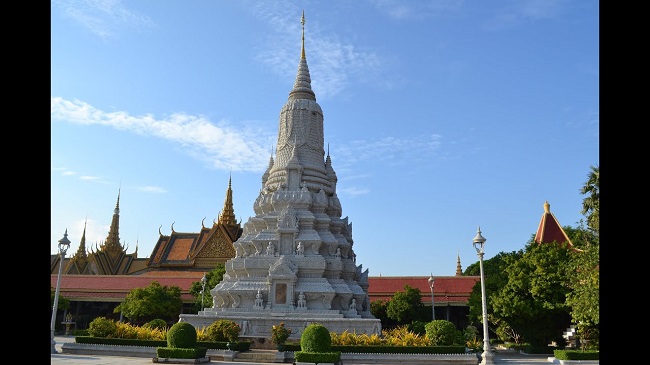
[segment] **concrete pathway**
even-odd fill
[[[61,347],[64,342],[74,342],[74,337],[70,336],[55,336],[57,354],[51,354],[51,365],[147,365],[154,364],[151,358],[96,355],[84,355],[68,354],[61,353]],[[495,365],[529,365],[552,364],[548,359],[548,355],[524,355],[516,353],[503,351],[496,351],[494,361]],[[232,365],[270,365],[273,363],[258,363],[238,361],[217,361],[213,360],[207,364]],[[357,365],[378,365],[376,364],[354,364]],[[410,365],[407,363],[401,363],[398,365]]]

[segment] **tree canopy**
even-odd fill
[[[585,215],[587,220],[587,226],[597,234],[599,233],[599,166],[591,166],[591,170],[584,185],[580,190],[581,195],[582,194],[586,196],[583,200],[581,214]]]
[[[534,243],[534,233],[522,252],[500,253],[484,262],[484,269],[489,327],[504,340],[524,341],[543,346],[550,341],[563,341],[561,335],[570,325],[579,325],[578,335],[589,339],[591,343],[597,343],[599,320],[599,168],[592,166],[588,178],[580,192],[585,195],[581,213],[586,215],[586,228],[583,220],[577,228],[569,226],[562,227],[574,246],[559,242],[539,244]],[[482,322],[481,288],[478,281],[469,299],[470,322]],[[479,261],[466,268],[464,275],[480,275]]]
[[[421,291],[417,288],[413,288],[408,285],[404,285],[404,291],[395,293],[392,298],[388,303],[386,313],[388,317],[400,323],[405,323],[407,324],[420,319],[421,308],[424,306],[421,299]]]
[[[203,285],[200,281],[194,282],[191,285],[189,292],[196,298],[195,307],[197,311],[203,307],[207,308],[212,307],[213,303],[212,297],[209,291],[222,281],[225,273],[225,265],[222,263],[218,263],[214,269],[206,273],[206,279],[205,292],[203,296],[201,293],[203,289]],[[203,297],[203,306],[201,300]]]
[[[168,320],[176,320],[180,313],[182,308],[181,289],[176,286],[162,286],[158,281],[153,281],[148,287],[132,289],[123,302],[114,309],[114,313],[121,313],[134,322],[147,322],[157,318]]]

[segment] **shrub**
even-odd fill
[[[301,336],[300,342],[301,348],[303,352],[331,352],[331,337],[327,328],[320,324],[316,323],[312,323],[306,327]]]
[[[142,330],[142,327],[138,327],[128,323],[118,322],[116,324],[116,332],[112,337],[118,338],[131,339],[138,339],[138,332]]]
[[[277,345],[281,345],[285,344],[286,341],[292,332],[291,329],[286,328],[284,322],[282,322],[278,325],[274,325],[271,330],[272,336],[272,343]]]
[[[430,340],[425,336],[421,336],[417,333],[411,332],[406,325],[402,325],[391,329],[382,330],[382,334],[384,335],[385,344],[391,346],[427,346],[431,345]]]
[[[193,325],[187,322],[177,322],[171,327],[167,333],[167,346],[174,348],[195,348],[197,341],[197,335],[196,330]]]
[[[459,332],[453,323],[449,321],[445,320],[433,320],[425,325],[426,332],[426,336],[431,342],[431,346],[447,346],[455,344],[461,336]]]
[[[88,332],[90,336],[97,337],[101,337],[105,338],[107,337],[111,337],[115,334],[117,330],[117,326],[114,320],[103,317],[96,317],[89,325]]]
[[[407,325],[409,331],[410,331],[423,336],[426,334],[425,326],[427,322],[421,321],[413,321],[413,322]]]
[[[205,336],[209,341],[222,342],[238,342],[239,336],[240,328],[238,324],[230,320],[217,320],[207,327],[206,327],[204,332]]]
[[[143,325],[144,328],[153,329],[166,330],[168,326],[166,321],[162,319],[154,319],[149,322]]]

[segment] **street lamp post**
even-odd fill
[[[479,225],[476,235],[473,240],[473,245],[477,252],[480,262],[481,289],[482,297],[482,315],[483,319],[484,349],[482,355],[481,365],[494,364],[493,359],[495,355],[491,353],[490,348],[488,328],[488,322],[486,298],[485,284],[483,264],[484,252],[484,246],[486,239],[481,234],[480,226]]]
[[[71,243],[67,237],[67,228],[63,237],[63,238],[58,241],[58,246],[60,258],[56,289],[55,290],[54,302],[53,306],[51,322],[51,353],[58,353],[55,347],[56,343],[54,339],[55,329],[55,324],[57,312],[58,302],[60,290],[60,284],[65,255]]]
[[[431,291],[431,295],[432,315],[432,320],[435,320],[435,316],[434,297],[434,278],[432,274],[432,272],[428,280],[429,286]]]
[[[202,312],[204,309],[204,297],[205,287],[207,280],[205,272],[202,278],[201,277],[202,289],[201,293],[202,297],[202,301],[201,304]]]

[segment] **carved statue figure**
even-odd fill
[[[255,309],[256,308],[263,308],[263,298],[261,293],[259,289],[258,288],[254,304]]]
[[[299,294],[298,303],[298,308],[306,308],[306,301],[305,297],[304,292],[301,291]]]

